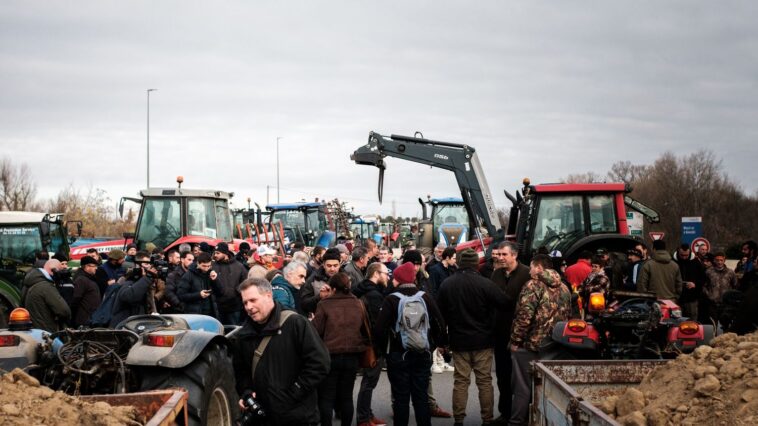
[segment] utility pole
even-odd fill
[[[277,137],[276,140],[276,169],[277,177],[276,175],[277,181],[277,203],[280,203],[280,182],[279,175],[280,177],[279,168],[279,140],[284,138],[282,137]]]
[[[150,142],[149,144],[150,138],[150,92],[159,90],[157,89],[147,89],[147,188],[150,188]]]

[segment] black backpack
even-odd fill
[[[108,327],[112,317],[114,307],[120,290],[123,284],[117,283],[109,286],[104,294],[103,299],[99,307],[93,313],[88,323],[92,327]]]

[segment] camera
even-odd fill
[[[156,275],[155,273],[156,278],[160,279],[165,281],[168,275],[169,271],[169,264],[164,258],[161,254],[153,254],[150,259],[150,263],[156,270]]]
[[[266,414],[264,410],[258,401],[254,399],[251,393],[246,393],[241,397],[245,408],[238,420],[238,425],[243,426],[251,426],[261,424],[265,424]]]

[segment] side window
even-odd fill
[[[225,241],[230,241],[232,238],[232,227],[230,217],[230,215],[227,204],[225,200],[215,200],[215,211],[217,230],[217,238],[221,239]]]
[[[188,231],[189,235],[205,236],[211,238],[217,238],[217,227],[214,204],[214,200],[210,199],[195,198],[188,200]],[[231,232],[231,226],[228,231]]]
[[[612,195],[597,195],[593,196],[588,197],[591,233],[601,233],[614,232],[617,230],[617,226],[614,205],[614,200]]]

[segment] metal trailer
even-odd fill
[[[530,425],[559,426],[567,425],[578,426],[620,426],[618,422],[594,405],[610,396],[622,394],[626,388],[638,385],[651,370],[669,361],[663,360],[579,360],[575,361],[541,361],[533,364],[532,379],[533,400],[530,409]]]
[[[113,406],[134,406],[141,416],[146,419],[145,426],[160,426],[183,425],[188,424],[187,402],[189,393],[183,389],[168,389],[124,394],[102,395],[94,395],[80,396],[79,398],[88,402],[105,402]]]

